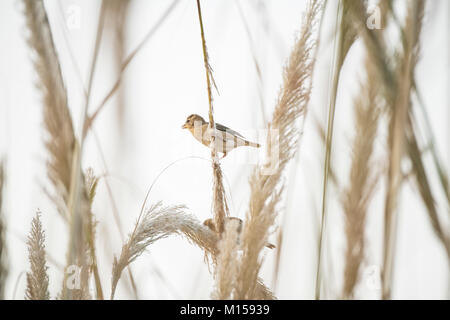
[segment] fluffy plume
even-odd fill
[[[345,229],[347,241],[347,247],[345,257],[345,263],[343,297],[346,298],[352,298],[354,289],[359,277],[360,267],[364,257],[364,249],[365,245],[364,232],[367,211],[370,198],[373,193],[377,175],[370,169],[373,168],[372,157],[373,146],[376,135],[380,109],[377,103],[380,99],[377,95],[377,79],[370,61],[366,61],[367,78],[366,83],[361,86],[361,92],[356,98],[354,102],[356,129],[353,145],[352,159],[352,163],[350,171],[349,186],[344,192],[342,199],[345,217]]]
[[[355,1],[351,11],[355,25],[365,43],[367,50],[376,66],[376,71],[383,83],[381,90],[387,105],[387,111],[390,117],[389,140],[390,147],[388,181],[385,208],[385,228],[383,274],[383,295],[386,299],[390,297],[392,279],[391,274],[395,244],[395,212],[398,191],[401,183],[401,175],[399,163],[402,156],[406,153],[412,161],[413,169],[422,199],[427,208],[431,224],[437,236],[444,246],[450,258],[450,237],[444,231],[439,220],[435,203],[423,162],[417,139],[417,129],[413,127],[414,115],[410,112],[411,96],[412,91],[417,92],[414,79],[414,71],[419,55],[420,44],[419,39],[421,32],[425,1],[419,0],[408,3],[408,13],[404,27],[400,25],[398,19],[394,19],[398,25],[401,36],[401,46],[393,59],[388,56],[382,30],[369,30],[365,25],[367,18],[367,8],[364,2]],[[389,1],[385,7],[385,12],[392,15],[392,5]]]
[[[113,51],[117,73],[121,76],[122,71],[122,64],[125,59],[125,51],[126,29],[128,13],[131,1],[129,0],[110,0],[106,2],[106,31],[110,31],[110,32],[115,50]],[[117,89],[117,117],[119,129],[123,134],[124,130],[125,106],[125,95],[124,88],[122,87]]]
[[[49,278],[47,274],[47,270],[45,252],[45,236],[40,219],[40,214],[38,211],[33,219],[30,234],[27,241],[29,256],[30,267],[31,271],[27,273],[27,286],[25,298],[29,300],[48,300],[50,296],[48,290]]]
[[[182,206],[163,207],[161,203],[157,203],[149,208],[141,219],[137,222],[134,230],[129,236],[128,240],[123,246],[119,259],[115,258],[114,261],[112,275],[112,287],[111,298],[113,298],[117,284],[123,270],[138,257],[142,254],[149,245],[161,239],[173,234],[181,235],[201,248],[206,252],[215,255],[217,238],[216,234],[207,227],[202,224],[194,217],[183,212],[186,207]]]
[[[82,268],[81,278],[82,288],[73,292],[68,291],[64,284],[62,298],[89,298],[88,289],[88,280],[89,274],[88,261],[87,228],[90,212],[90,206],[89,197],[83,183],[84,179],[80,169],[81,149],[75,137],[67,99],[67,94],[46,11],[42,0],[23,0],[25,7],[25,16],[29,31],[28,44],[35,54],[33,60],[39,79],[39,86],[43,94],[44,124],[48,134],[46,145],[50,155],[47,165],[48,169],[48,175],[55,188],[55,194],[51,196],[58,207],[60,213],[68,220],[70,227],[70,241],[67,256],[67,265],[76,265]]]
[[[401,160],[406,150],[404,148],[406,140],[405,132],[407,127],[408,116],[411,106],[411,97],[414,71],[417,61],[419,45],[419,38],[424,7],[424,1],[415,1],[410,4],[405,28],[407,31],[405,38],[402,57],[395,70],[395,83],[396,93],[389,95],[387,101],[392,103],[390,118],[388,142],[389,144],[389,162],[388,177],[386,191],[385,214],[384,252],[383,267],[383,291],[382,295],[384,299],[389,299],[391,292],[391,282],[395,244],[395,236],[396,228],[394,216],[397,204],[397,198],[402,182],[402,175],[400,167]]]
[[[240,228],[242,228],[238,220],[231,220],[225,224],[225,230],[221,240],[218,243],[218,247],[217,266],[215,271],[216,283],[215,291],[212,296],[215,299],[224,300],[231,299],[238,271],[236,262],[238,258],[238,248]]]
[[[46,145],[50,155],[47,165],[48,167],[48,175],[54,186],[56,194],[52,196],[59,207],[59,211],[66,217],[67,208],[66,206],[69,200],[73,155],[75,144],[75,139],[70,112],[68,106],[66,89],[64,83],[57,53],[54,44],[45,8],[42,0],[23,0],[25,7],[25,15],[29,33],[28,44],[35,54],[33,60],[39,79],[38,85],[43,94],[43,103],[44,123],[48,134]]]

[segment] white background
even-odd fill
[[[198,20],[195,1],[181,0],[126,69],[121,92],[124,98],[123,130],[120,129],[117,99],[113,98],[99,117],[86,141],[83,168],[92,167],[99,176],[103,174],[94,203],[94,212],[98,221],[98,240],[99,266],[105,295],[109,296],[112,260],[120,251],[122,241],[112,213],[115,207],[120,215],[120,227],[125,237],[133,227],[147,190],[164,168],[179,159],[158,178],[150,194],[149,202],[163,201],[165,205],[184,204],[202,221],[211,216],[211,193],[212,181],[209,150],[194,140],[188,132],[180,128],[189,114],[194,113],[207,117],[208,105]],[[31,220],[37,209],[41,209],[47,240],[51,296],[55,297],[61,288],[67,241],[67,227],[43,192],[44,186],[52,190],[46,176],[45,164],[47,152],[43,145],[45,133],[42,123],[41,95],[35,86],[37,79],[25,39],[27,33],[20,0],[1,0],[0,8],[0,153],[7,161],[7,178],[4,211],[7,228],[9,271],[5,298],[23,299],[26,282],[24,274],[28,269],[26,242]],[[215,119],[256,141],[265,142],[259,133],[273,110],[281,83],[282,69],[301,24],[306,1],[280,0],[213,1],[201,1],[210,60],[220,95],[215,94]],[[284,235],[278,286],[273,288],[274,251],[267,250],[261,276],[280,299],[314,299],[316,267],[317,234],[320,218],[324,146],[318,134],[317,123],[325,128],[333,48],[333,36],[337,1],[328,1],[314,81],[314,89],[299,155],[287,170],[285,205],[277,221]],[[402,189],[398,209],[399,225],[392,297],[410,299],[449,298],[449,273],[446,254],[433,232],[426,212],[412,180]],[[131,266],[137,282],[138,297],[144,299],[209,299],[214,283],[200,250],[179,237],[170,237],[155,244]],[[78,135],[84,106],[83,89],[86,85],[94,46],[100,2],[84,0],[47,0],[46,5],[68,92],[73,121]],[[422,53],[416,76],[436,136],[437,148],[448,171],[450,155],[449,42],[450,1],[434,0],[427,3],[422,40]],[[342,187],[347,185],[354,128],[352,98],[358,93],[360,80],[365,79],[361,62],[365,52],[358,41],[351,50],[343,68],[336,113],[332,165]],[[324,277],[324,298],[337,298],[341,292],[345,246],[343,214],[339,201],[339,190],[331,186],[325,244]],[[367,243],[362,282],[358,287],[357,298],[379,298],[380,292],[370,284],[367,274],[377,270],[381,263],[383,226],[384,184],[382,180],[370,205],[366,234]],[[253,166],[242,161],[247,157],[256,158],[264,152],[248,148],[233,151],[222,163],[232,215],[244,218],[248,204],[249,190],[248,179]],[[129,8],[125,47],[126,56],[135,48],[172,2],[168,0],[132,0]],[[105,31],[94,79],[92,113],[117,79],[112,33]],[[448,233],[449,211],[438,184],[429,153],[424,153],[441,219]],[[385,124],[381,124],[376,146],[376,160],[386,160]],[[133,298],[125,273],[119,283],[116,298]],[[66,23],[74,8],[80,12],[80,28],[69,28]],[[261,78],[256,74],[255,59],[261,68]],[[113,201],[108,193],[105,180],[111,185]]]

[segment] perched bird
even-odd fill
[[[215,131],[215,151],[223,153],[223,159],[227,154],[228,152],[237,147],[242,146],[249,146],[259,148],[260,144],[248,141],[239,133],[229,128],[218,123],[215,123],[216,130]],[[196,139],[204,145],[208,147],[210,146],[211,138],[211,134],[214,130],[209,127],[209,123],[205,121],[202,117],[196,114],[192,114],[187,119],[185,123],[182,127],[182,129],[188,129]]]
[[[239,235],[241,234],[243,226],[243,222],[240,218],[234,217],[226,217],[225,220],[225,225],[229,223],[237,223],[237,231]],[[203,224],[204,225],[214,232],[217,233],[216,225],[215,224],[213,220],[214,219],[209,218],[204,221]],[[266,246],[267,248],[272,249],[276,247],[276,246],[270,243],[267,243]]]

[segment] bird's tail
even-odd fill
[[[245,141],[245,146],[249,146],[257,148],[261,147],[261,146],[260,144],[248,141]]]

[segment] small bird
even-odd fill
[[[215,131],[215,151],[223,153],[223,159],[227,154],[228,152],[237,147],[242,146],[249,146],[259,148],[260,144],[248,141],[239,133],[229,128],[218,123],[215,123],[216,130]],[[182,127],[182,129],[188,129],[196,139],[204,145],[208,147],[210,146],[211,136],[212,129],[209,127],[209,123],[205,121],[202,117],[196,114],[192,114],[187,119],[185,123]]]
[[[225,226],[229,223],[237,223],[237,233],[240,235],[242,231],[243,226],[243,222],[240,218],[234,217],[226,217],[225,220]],[[204,225],[214,232],[217,233],[216,226],[213,220],[214,219],[209,218],[204,221],[203,224]],[[276,246],[270,243],[266,243],[266,247],[270,249],[274,249]]]

